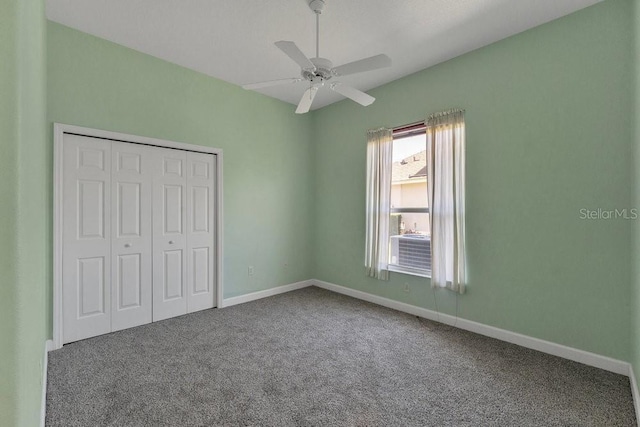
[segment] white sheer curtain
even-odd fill
[[[376,130],[367,131],[367,170],[366,193],[366,242],[365,265],[369,276],[382,280],[388,280],[389,232],[389,225],[391,182],[392,152],[393,139],[392,130],[383,128]]]
[[[427,189],[430,211],[432,264],[431,287],[445,287],[460,293],[464,293],[466,282],[465,225],[465,133],[464,110],[453,110],[432,115],[427,120]]]

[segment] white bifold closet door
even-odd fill
[[[187,307],[188,313],[213,307],[216,302],[215,297],[216,293],[213,287],[215,271],[214,266],[215,253],[214,238],[215,209],[214,202],[214,177],[217,173],[213,156],[201,153],[187,152],[187,213],[186,226],[188,231],[187,248]]]
[[[65,134],[63,160],[63,305],[64,343],[110,332],[111,330],[111,143],[107,141]]]
[[[214,192],[215,160],[213,155],[65,134],[63,153],[63,339],[65,343],[131,327],[215,306],[214,233]]]
[[[186,243],[186,152],[168,149],[159,149],[156,153],[157,158],[154,164],[154,213],[153,224],[155,237],[153,250],[154,274],[154,305],[153,320],[156,321],[184,314],[187,310],[186,285]]]
[[[156,321],[195,311],[213,307],[215,303],[213,284],[214,235],[213,230],[214,211],[213,180],[215,175],[213,155],[167,149],[156,149],[154,153],[156,157],[154,173],[154,218],[153,222],[154,232],[154,289],[153,320]]]
[[[147,146],[120,142],[112,142],[111,210],[112,226],[111,252],[112,308],[112,331],[119,330],[152,322],[152,179],[153,149]]]

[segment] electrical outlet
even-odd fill
[[[288,270],[288,263],[284,263],[284,270]]]
[[[249,266],[248,269],[248,274],[249,276],[253,276],[254,274],[254,268],[253,266]]]
[[[408,284],[406,282],[403,289],[405,291],[403,292],[410,293],[410,288]]]

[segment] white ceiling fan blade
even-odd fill
[[[381,54],[378,55],[352,62],[336,67],[333,70],[334,74],[338,76],[343,76],[377,69],[391,66],[391,59],[387,55]]]
[[[243,89],[250,90],[258,89],[266,87],[274,86],[302,81],[302,78],[289,78],[285,79],[281,79],[256,83],[248,84],[242,86]]]
[[[307,113],[310,109],[312,103],[318,90],[318,86],[313,86],[305,91],[301,99],[295,112],[297,114],[302,114]]]
[[[359,90],[349,86],[336,82],[330,86],[332,90],[364,106],[371,105],[375,100],[375,98]]]
[[[288,41],[279,41],[274,44],[294,61],[303,69],[315,69],[314,65],[306,55],[298,48],[294,42]]]

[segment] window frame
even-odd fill
[[[398,140],[424,134],[426,140],[426,131],[427,127],[425,122],[417,122],[397,127],[392,129],[393,145]],[[389,240],[387,244],[389,248],[389,253],[387,267],[389,271],[399,273],[421,277],[430,278],[431,276],[431,269],[423,269],[398,265],[391,263],[391,252],[390,248],[391,244],[391,237],[389,234]],[[389,210],[389,214],[398,213],[429,213],[429,207],[414,207],[392,208],[390,201]],[[389,185],[392,185],[390,181]]]

